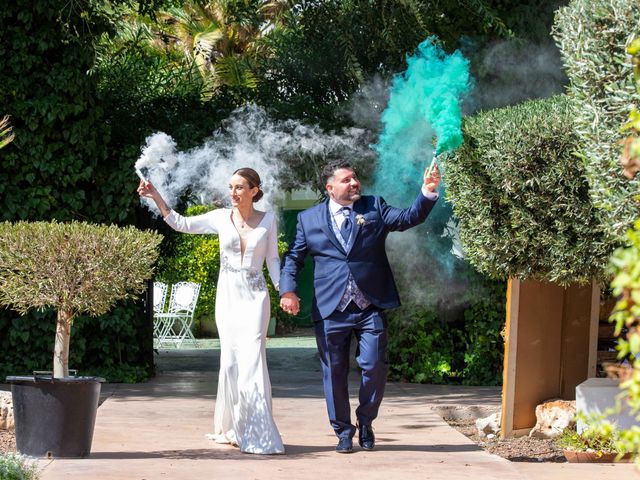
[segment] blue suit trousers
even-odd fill
[[[370,425],[377,416],[384,392],[388,369],[386,356],[387,338],[386,322],[382,310],[372,305],[362,311],[352,302],[344,312],[334,311],[328,318],[318,319],[318,311],[314,311],[316,338],[322,365],[324,390],[330,422],[338,437],[354,437],[356,428],[351,422],[351,413],[348,388],[351,338],[354,334],[359,344],[356,359],[361,371],[361,378],[359,392],[359,404],[356,410],[356,417],[359,425]]]

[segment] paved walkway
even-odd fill
[[[235,447],[215,444],[204,437],[211,427],[214,408],[219,351],[215,349],[161,351],[158,357],[159,375],[148,383],[131,385],[104,385],[103,390],[104,401],[98,411],[91,456],[86,459],[40,460],[43,480],[81,479],[85,480],[228,479],[337,479],[348,478],[372,480],[417,479],[542,479],[612,479],[637,475],[631,465],[535,464],[513,463],[484,451],[443,421],[433,410],[434,405],[464,405],[497,406],[500,401],[500,389],[489,387],[461,387],[406,384],[389,384],[379,417],[375,424],[378,445],[373,452],[363,452],[356,446],[354,454],[342,455],[334,453],[336,439],[328,424],[322,391],[320,369],[313,340],[309,338],[269,340],[268,357],[273,387],[275,420],[282,434],[287,454],[278,456],[260,456],[240,453]],[[356,393],[358,385],[354,382],[351,392]]]

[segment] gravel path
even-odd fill
[[[0,454],[5,453],[12,452],[16,452],[15,438],[15,434],[13,430],[9,431],[5,430],[0,430]]]
[[[530,438],[527,436],[502,440],[497,437],[490,439],[486,438],[482,438],[478,435],[474,419],[464,420],[451,420],[445,418],[447,423],[463,434],[468,437],[485,450],[491,453],[515,462],[553,462],[564,463],[566,460],[561,449],[556,446],[555,440]]]

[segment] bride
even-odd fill
[[[170,209],[151,182],[141,181],[137,190],[140,196],[150,198],[155,202],[167,224],[177,231],[196,234],[218,234],[220,242],[220,269],[216,293],[215,316],[221,345],[219,378],[214,417],[214,432],[206,436],[220,443],[230,443],[239,447],[242,452],[260,454],[284,454],[284,446],[272,416],[271,386],[266,363],[265,341],[270,314],[270,300],[262,270],[265,260],[273,284],[278,288],[280,274],[276,224],[273,212],[262,212],[254,209],[253,204],[263,196],[260,178],[257,172],[249,167],[234,171],[229,183],[229,192],[232,208],[214,210],[200,216],[184,217]]]

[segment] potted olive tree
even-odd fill
[[[68,362],[72,323],[77,314],[85,313],[96,316],[106,313],[118,300],[134,296],[145,288],[145,279],[150,278],[161,236],[154,232],[143,232],[131,227],[106,226],[79,222],[0,222],[0,303],[23,313],[32,308],[56,308],[57,320],[52,372],[34,372],[34,376],[6,378],[12,386],[17,449],[25,455],[57,457],[85,457],[90,451],[102,378],[70,376]]]

